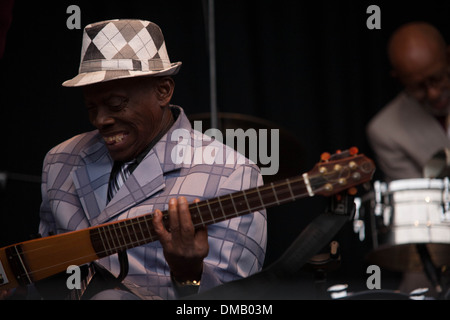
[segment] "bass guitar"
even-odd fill
[[[34,283],[65,271],[72,265],[83,265],[104,257],[111,255],[158,240],[152,224],[153,215],[150,213],[132,218],[103,224],[80,230],[31,240],[8,246],[0,249],[0,290],[13,288]],[[322,154],[320,162],[316,164],[312,170],[302,175],[242,191],[190,204],[189,208],[194,226],[199,227],[209,225],[256,211],[284,204],[301,198],[319,195],[327,197],[341,192],[371,180],[375,169],[374,162],[358,152],[357,148],[353,147],[348,150],[331,155],[327,153]],[[163,221],[168,229],[168,214],[166,210],[163,214]]]

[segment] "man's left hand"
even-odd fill
[[[200,280],[202,272],[204,258],[207,256],[209,250],[207,229],[206,226],[196,229],[193,224],[189,210],[188,203],[185,197],[181,197],[177,199],[175,198],[170,199],[168,211],[169,218],[169,231],[164,226],[162,213],[159,209],[154,212],[153,225],[161,243],[164,251],[165,258],[170,268],[173,277],[179,282]]]

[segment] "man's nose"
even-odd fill
[[[99,129],[101,129],[107,126],[111,125],[115,123],[114,116],[113,118],[111,114],[107,108],[98,108],[94,121],[94,126],[98,128]]]
[[[437,88],[429,85],[428,87],[427,85],[427,97],[429,101],[434,101],[438,99],[440,97],[441,93],[441,88]]]

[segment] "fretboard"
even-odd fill
[[[312,194],[308,187],[309,180],[305,182],[303,177],[300,176],[295,178],[287,179],[257,187],[190,204],[189,207],[194,227],[197,228],[220,222],[247,214],[256,211],[283,204]],[[102,225],[92,229],[90,235],[92,244],[98,256],[103,257],[128,249],[158,240],[158,238],[153,227],[153,214],[148,214],[141,216]],[[163,211],[163,221],[167,229],[169,229],[168,216],[168,211]]]

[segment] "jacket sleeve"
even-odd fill
[[[261,210],[209,226],[208,229],[210,250],[208,255],[204,262],[204,266],[199,293],[221,284],[238,279],[247,277],[261,270],[264,262],[267,238],[267,229],[266,210]],[[216,196],[219,196],[246,189],[262,185],[262,177],[258,168],[254,165],[242,165],[229,176],[221,185],[217,192]]]
[[[422,167],[417,163],[415,158],[399,143],[396,141],[399,139],[398,135],[390,135],[386,132],[383,132],[373,127],[369,127],[367,131],[369,142],[375,154],[378,165],[386,181],[391,181],[399,179],[412,178],[418,178],[422,177]]]
[[[49,200],[48,195],[47,181],[48,177],[49,163],[49,154],[47,154],[44,160],[43,168],[42,173],[41,192],[42,200],[40,208],[40,217],[39,232],[43,237],[48,236],[51,234],[56,234],[56,225]]]

